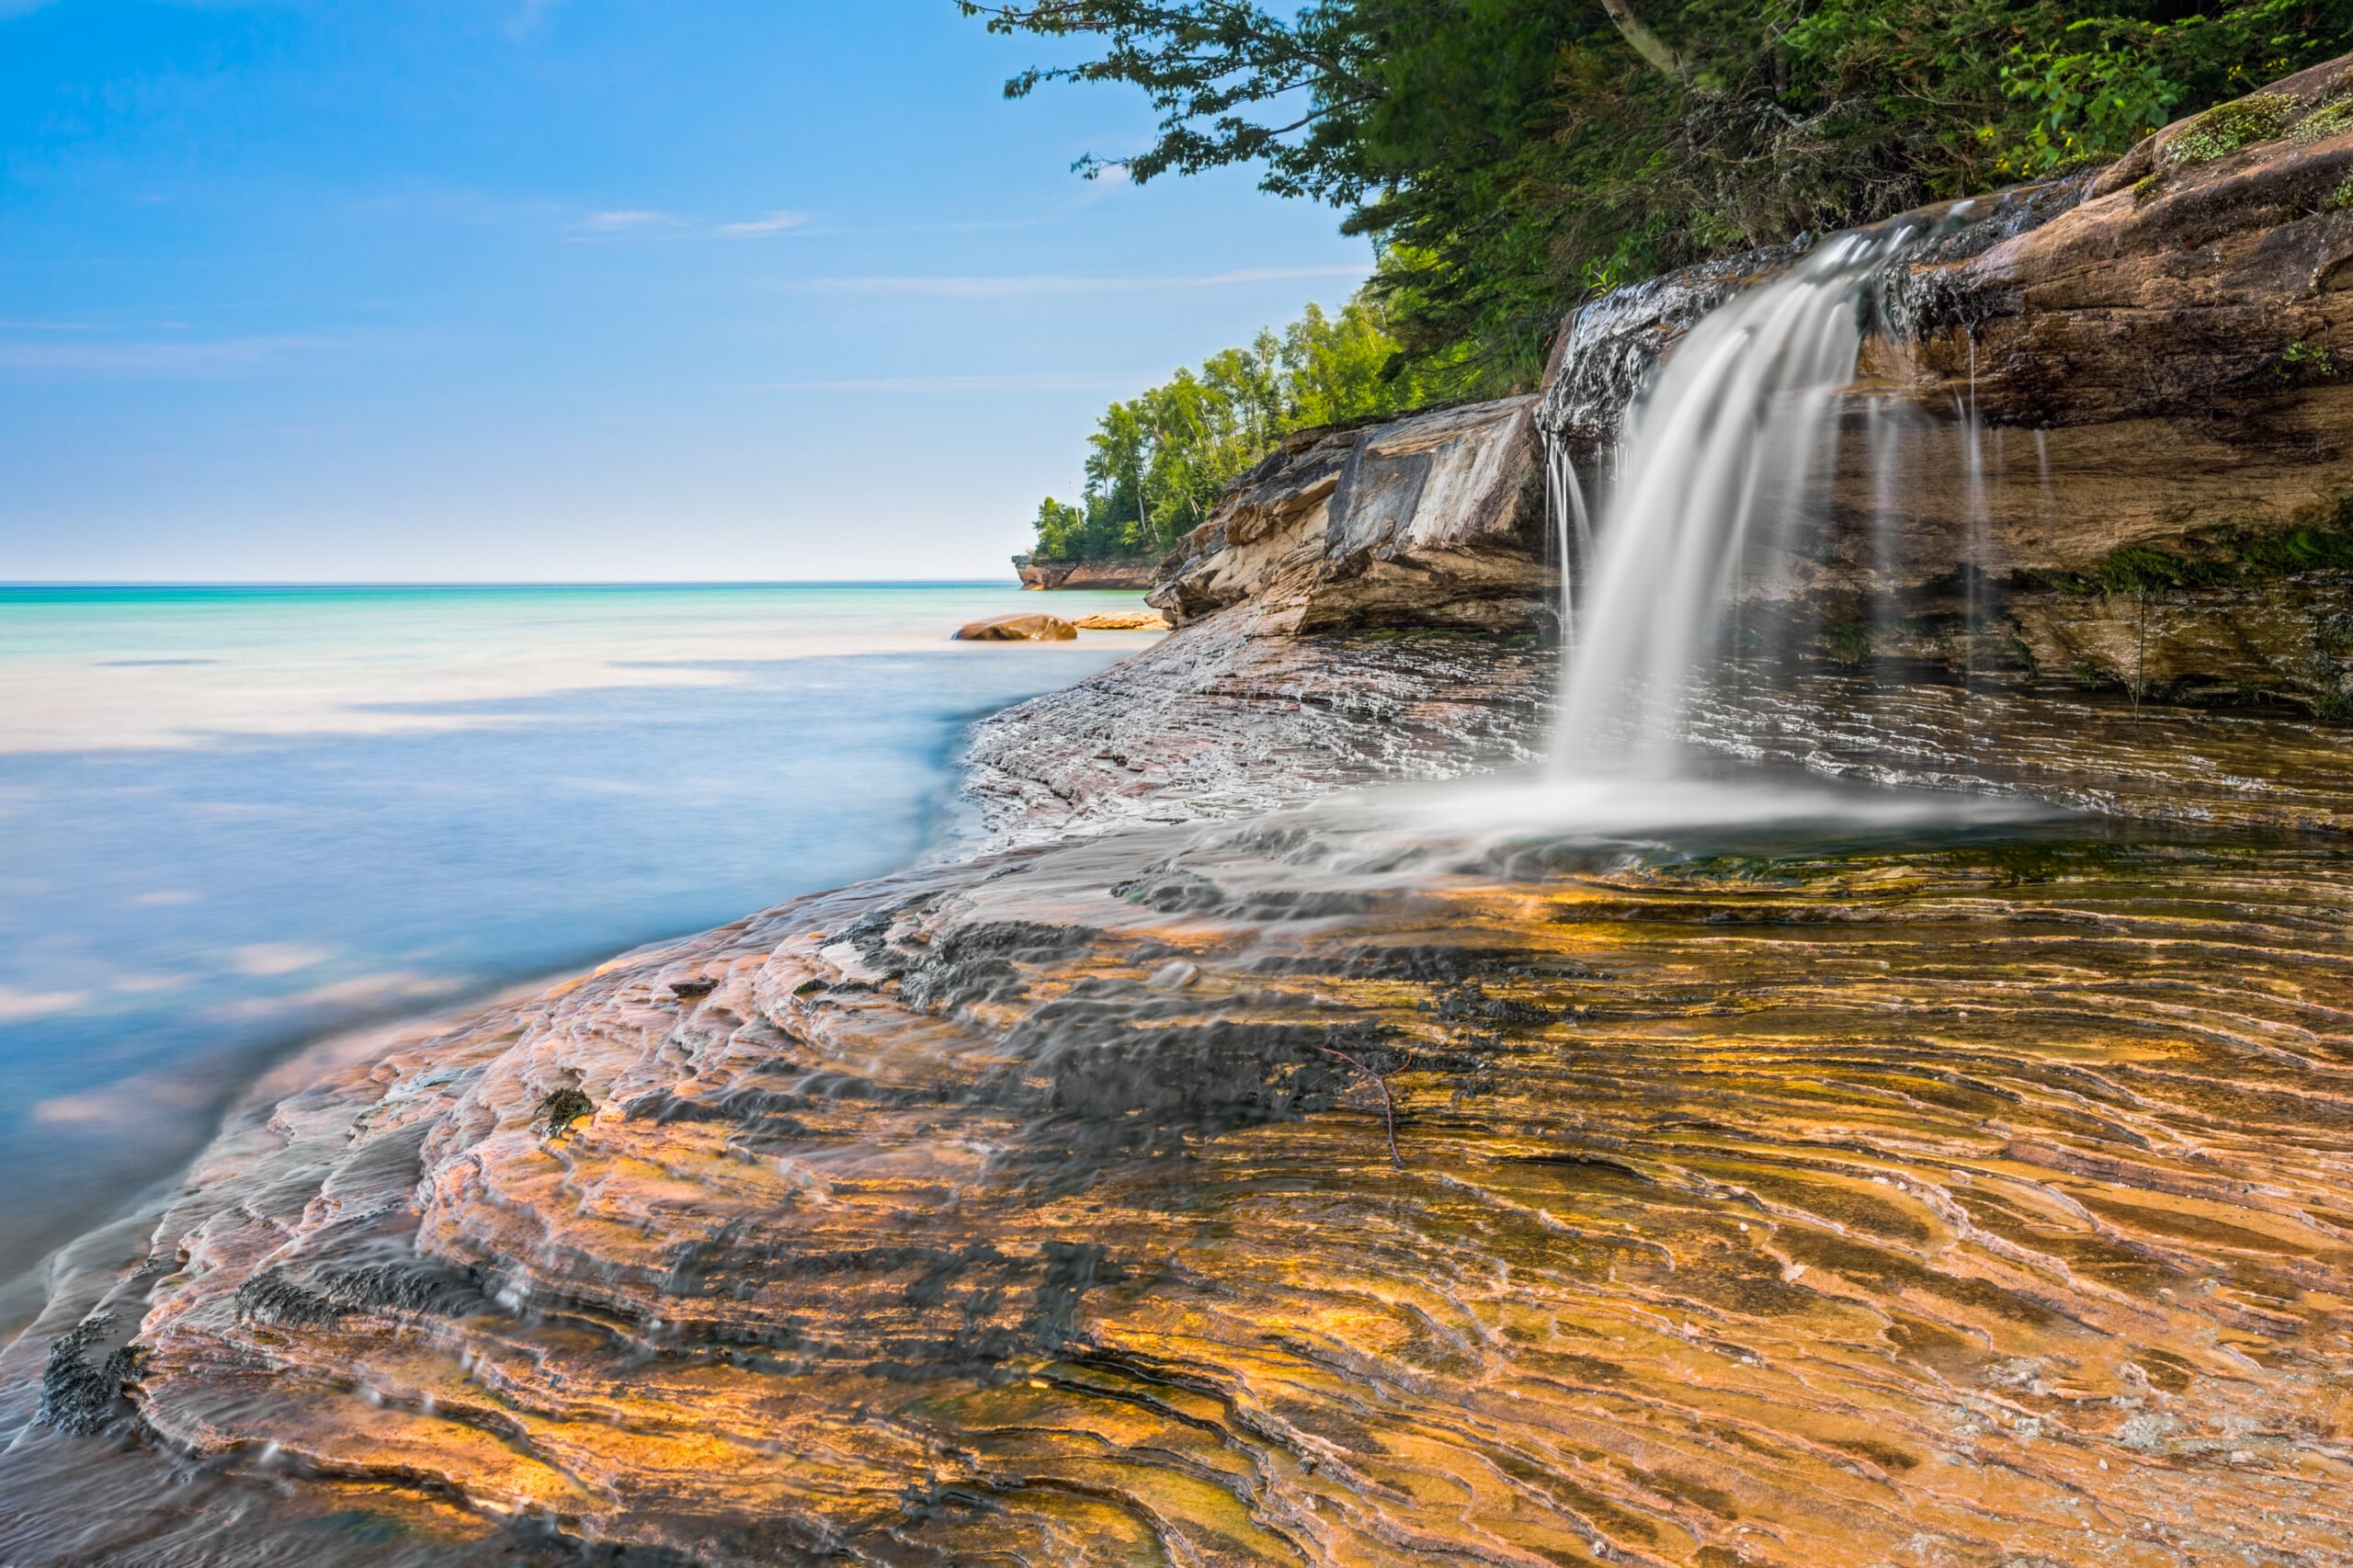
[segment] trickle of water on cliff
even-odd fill
[[[1675,774],[1686,687],[1713,654],[1748,572],[1778,569],[1808,516],[1809,481],[1834,436],[1833,402],[1855,376],[1867,295],[1874,280],[1920,241],[1923,229],[1897,227],[1835,235],[1788,273],[1709,313],[1678,344],[1629,414],[1626,457],[1598,533],[1565,666],[1552,769],[1556,780],[1665,777]]]

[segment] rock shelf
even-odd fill
[[[294,1464],[322,1496],[429,1493],[446,1514],[717,1562],[1662,1563],[2346,1562],[2353,1471],[2352,860],[2312,846],[2082,842],[1661,859],[1557,846],[1382,847],[1302,816],[1060,845],[811,898],[404,1040],[248,1115],[209,1157],[113,1304],[138,1319],[138,1415],[152,1435],[216,1462]],[[1386,1076],[1403,1112],[1392,1169],[1372,1084],[1334,1050]],[[594,1108],[552,1135],[540,1108],[567,1089]]]

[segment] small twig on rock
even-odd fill
[[[1347,1063],[1371,1079],[1379,1088],[1381,1095],[1388,1147],[1393,1167],[1402,1170],[1404,1166],[1396,1138],[1393,1101],[1389,1085],[1389,1079],[1410,1069],[1417,1055],[1417,1051],[1409,1051],[1404,1061],[1384,1073],[1374,1069],[1352,1054],[1329,1047],[1317,1047],[1320,1051]]]

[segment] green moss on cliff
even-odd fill
[[[2211,161],[2245,147],[2278,138],[2285,131],[2290,117],[2301,107],[2295,97],[2280,94],[2257,94],[2215,107],[2166,143],[2163,155],[2168,163],[2186,166]]]
[[[2340,97],[2321,106],[2296,125],[2290,134],[2291,141],[2298,145],[2307,145],[2353,130],[2353,97]]]
[[[2129,545],[2113,551],[2088,573],[2045,572],[2035,574],[2047,585],[2063,593],[2142,595],[2166,590],[2245,585],[2306,572],[2353,570],[2353,492],[2300,509],[2283,528],[2235,525],[2200,530],[2182,541],[2190,548],[2165,549],[2148,544]]]

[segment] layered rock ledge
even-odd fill
[[[700,1562],[1769,1563],[2346,1563],[2353,1491],[2351,868],[2339,852],[2110,846],[1631,862],[1621,853],[1403,843],[1309,818],[1080,842],[820,895],[603,969],[518,1004],[409,1030],[379,1058],[336,1066],[232,1126],[50,1380],[121,1366],[150,1440],[377,1523],[379,1550],[493,1543],[512,1529]],[[199,1527],[126,1516],[144,1540]]]

